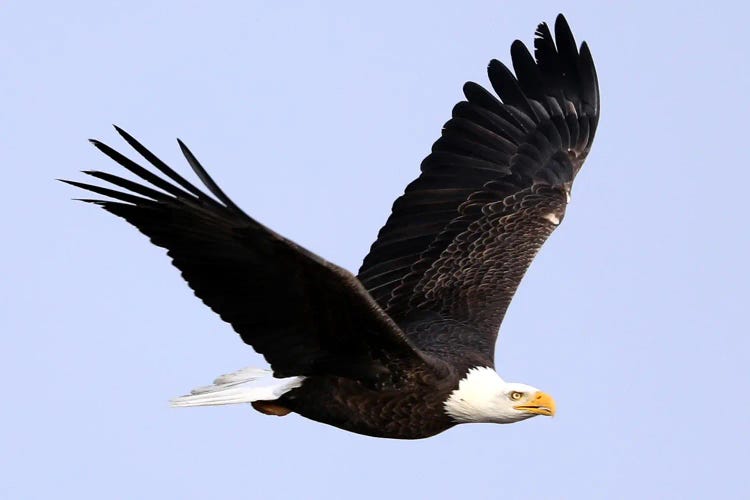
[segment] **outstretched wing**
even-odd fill
[[[141,184],[103,172],[84,172],[123,190],[117,190],[71,181],[65,182],[108,197],[112,200],[88,200],[125,219],[150,238],[155,245],[166,248],[174,264],[200,299],[234,327],[244,341],[266,357],[277,376],[331,374],[373,381],[393,368],[411,363],[422,363],[422,359],[394,323],[373,300],[353,275],[273,232],[245,214],[223,193],[181,141],[180,146],[191,167],[215,198],[209,196],[184,179],[128,134],[117,128],[124,139],[166,178],[144,168],[102,143],[91,141],[98,149],[150,185]]]
[[[357,276],[376,300],[400,325],[421,317],[457,322],[476,332],[475,347],[492,361],[497,331],[518,284],[539,248],[563,218],[571,185],[591,146],[599,115],[599,94],[595,68],[586,43],[578,50],[567,22],[561,14],[555,22],[555,38],[545,23],[537,26],[534,59],[521,41],[513,42],[511,51],[515,75],[499,61],[490,61],[488,72],[490,81],[500,100],[472,81],[463,86],[467,100],[456,105],[431,153],[422,163],[420,176],[407,187],[404,195],[397,199],[387,220]]]

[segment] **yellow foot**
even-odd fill
[[[267,415],[284,416],[290,413],[292,411],[285,407],[266,401],[255,401],[250,403],[252,404],[253,408],[262,413]]]

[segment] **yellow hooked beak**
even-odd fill
[[[532,395],[529,401],[522,405],[514,406],[514,409],[535,414],[549,416],[554,416],[556,408],[554,400],[551,396],[543,392],[539,391]]]

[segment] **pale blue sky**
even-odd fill
[[[747,494],[750,435],[748,308],[749,291],[747,190],[750,183],[747,10],[740,2],[500,2],[196,2],[78,1],[0,2],[1,95],[0,150],[4,179],[1,201],[0,345],[0,499],[76,498],[336,498],[742,498]],[[502,376],[541,387],[557,397],[558,416],[509,425],[467,425],[427,440],[406,442],[366,438],[292,416],[277,420],[245,408],[171,409],[166,400],[223,373],[264,361],[194,297],[163,253],[122,221],[92,207],[68,201],[82,193],[52,180],[58,177],[82,179],[79,169],[118,169],[85,141],[94,136],[127,151],[108,124],[120,124],[184,174],[188,170],[173,139],[181,136],[239,205],[264,223],[333,261],[355,271],[396,198],[413,177],[468,78],[486,84],[485,67],[491,57],[509,61],[509,45],[516,37],[530,43],[537,21],[565,12],[579,42],[588,40],[596,61],[602,93],[602,116],[593,151],[579,176],[565,222],[540,253],[516,296],[501,332],[496,361]]]

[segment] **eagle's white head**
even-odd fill
[[[555,412],[555,403],[551,396],[531,386],[525,384],[505,382],[494,369],[487,367],[476,367],[469,370],[467,374],[459,383],[458,388],[453,391],[445,402],[444,407],[447,414],[459,423],[483,422],[494,423],[512,423],[538,415],[552,416]]]

